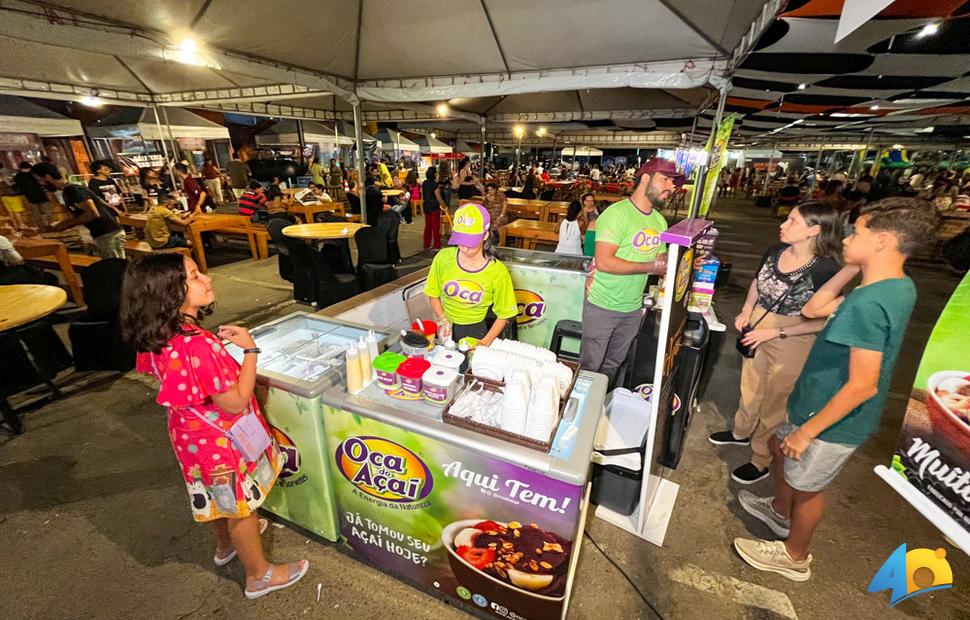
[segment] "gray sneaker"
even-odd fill
[[[734,547],[739,554],[749,565],[760,570],[774,572],[794,581],[807,581],[811,576],[810,565],[813,557],[809,554],[805,560],[799,561],[793,560],[788,553],[783,541],[770,541],[735,538]]]
[[[772,506],[773,497],[762,498],[746,490],[741,490],[738,494],[738,499],[741,506],[745,511],[759,520],[769,527],[775,534],[783,538],[787,538],[789,534],[790,521],[777,513]]]

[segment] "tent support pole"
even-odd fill
[[[173,151],[173,159],[179,157],[178,147],[171,128],[166,108],[162,107],[162,113],[165,120],[165,124],[169,138]],[[175,176],[173,176],[172,178],[174,183]]]
[[[160,141],[162,146],[163,154],[165,158],[170,177],[170,178],[174,184],[176,178],[174,174],[172,159],[169,156],[162,133],[162,129],[158,113],[158,108],[157,104],[153,104],[152,107],[160,137],[162,137]]]
[[[480,128],[481,138],[481,152],[482,174],[483,179],[484,177],[484,164],[486,160],[486,128],[484,118]]]
[[[365,224],[372,224],[367,219],[365,196],[366,192],[365,181],[364,150],[363,145],[361,121],[361,109],[359,101],[355,100],[352,104],[357,155],[355,163],[358,177],[357,189],[360,196],[361,212],[361,222]]]
[[[771,165],[774,161],[774,151],[777,145],[777,141],[771,143],[770,149],[771,149],[768,163],[766,167],[765,178],[761,194],[763,195],[767,193],[768,186],[769,182]]]
[[[700,206],[703,199],[705,180],[709,161],[705,161],[702,165],[698,166],[695,182],[695,188],[693,197],[688,214],[688,219],[694,219],[699,212]],[[718,104],[709,139],[710,148],[707,151],[707,159],[709,160],[713,148],[716,135],[723,116],[728,90],[730,87],[730,82],[726,82],[720,89]],[[696,126],[696,116],[695,118],[695,128]]]
[[[301,159],[305,159],[305,148],[306,146],[304,130],[303,126],[302,119],[297,119],[297,132]]]

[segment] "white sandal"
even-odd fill
[[[290,587],[296,583],[305,576],[309,568],[309,562],[306,560],[298,560],[300,561],[288,565],[288,580],[278,585],[269,586],[273,571],[273,566],[271,565],[264,576],[254,584],[255,589],[251,590],[247,587],[244,591],[246,598],[252,600],[266,595],[272,592]]]
[[[232,546],[226,555],[220,555],[219,551],[217,550],[213,558],[213,562],[219,567],[224,566],[233,560],[237,555],[236,549]],[[267,519],[263,518],[259,518],[259,532],[261,536],[268,527],[269,523]]]

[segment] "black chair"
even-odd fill
[[[387,245],[388,259],[392,265],[399,263],[401,260],[400,250],[398,240],[401,219],[395,211],[386,211],[379,216],[376,227],[384,233]]]
[[[291,223],[281,218],[271,218],[266,226],[277,252],[278,258],[278,268],[280,277],[285,280],[291,282],[293,281],[293,267],[289,251],[284,242],[285,237],[281,231]]]
[[[355,274],[351,256],[349,239],[330,239],[317,244],[319,250],[327,256],[334,273],[349,274]],[[326,211],[314,214],[314,222],[319,223],[346,223],[348,218]]]
[[[348,204],[348,212],[355,214],[361,214],[361,204],[360,197],[354,194],[348,193],[346,196]]]
[[[356,231],[354,236],[358,251],[358,260],[357,273],[362,288],[366,291],[395,280],[397,275],[389,259],[385,234],[376,227],[365,227]]]
[[[360,284],[354,274],[334,273],[327,257],[323,253],[310,251],[315,273],[315,297],[318,308],[323,308],[349,298],[361,292]]]
[[[578,352],[563,351],[562,346],[562,341],[564,337],[568,337],[581,340],[582,334],[582,324],[578,321],[564,319],[557,322],[555,326],[550,346],[550,350],[560,356],[578,360],[580,356]]]
[[[347,218],[329,211],[322,211],[314,214],[314,222],[319,223],[329,223],[348,222]]]
[[[542,200],[546,200],[551,201],[553,200],[556,192],[555,188],[545,190],[541,193],[539,198]]]
[[[45,383],[50,390],[50,396],[57,399],[62,394],[53,381],[58,373],[72,367],[72,359],[59,336],[55,332],[48,319],[44,318],[22,326],[0,333],[0,385],[0,415],[14,433],[21,433],[23,429],[17,413],[8,402],[7,397]]]
[[[77,371],[111,370],[124,372],[133,368],[135,364],[135,349],[123,340],[119,318],[124,275],[127,264],[124,259],[113,258],[100,260],[80,272],[87,308],[86,312],[70,324],[68,332],[73,352],[74,366]]]
[[[285,236],[282,241],[288,251],[293,268],[292,281],[294,289],[293,296],[295,301],[311,304],[316,301],[316,277],[313,259],[314,252],[303,241]]]

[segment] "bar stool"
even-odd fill
[[[578,321],[564,319],[557,322],[552,337],[550,348],[556,355],[572,359],[579,360],[579,352],[562,351],[562,341],[564,337],[569,337],[581,339],[582,333],[582,324]]]

